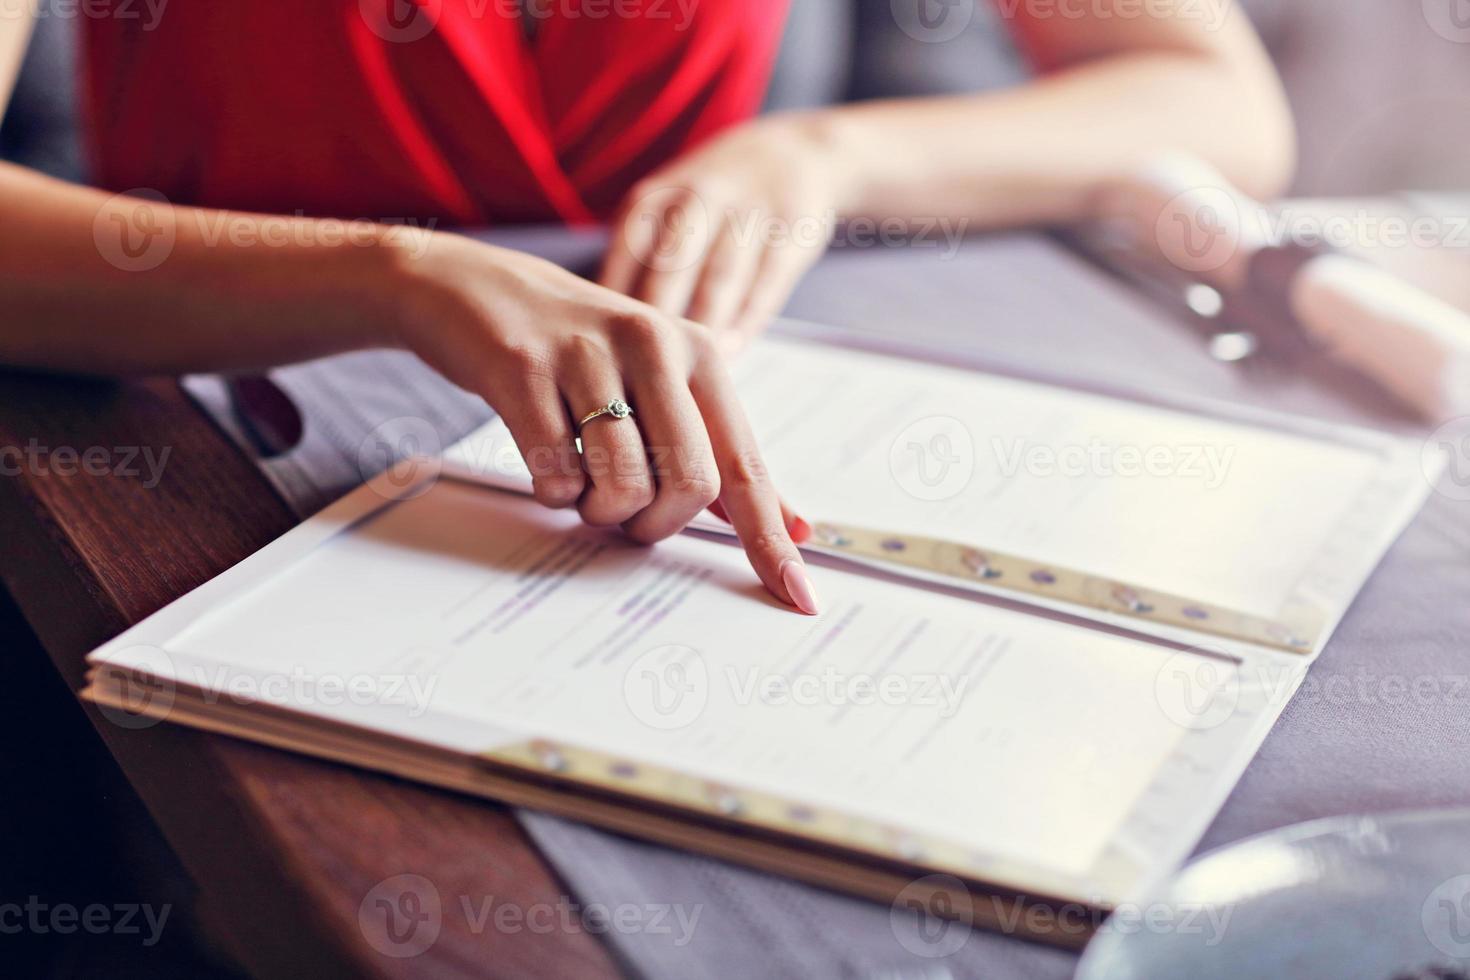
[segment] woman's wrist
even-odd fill
[[[405,310],[430,247],[426,230],[356,222],[228,214],[214,220],[238,222],[222,241],[208,241],[193,232],[204,221],[182,221],[177,243],[167,262],[137,284],[151,286],[139,304],[168,302],[185,322],[201,317],[192,310],[207,310],[216,341],[201,345],[201,364],[241,362],[277,364],[366,349],[406,347]],[[199,330],[190,335],[200,341]]]
[[[456,236],[426,229],[387,228],[375,246],[370,268],[365,270],[367,292],[374,297],[368,319],[375,346],[419,351],[428,341],[427,333],[444,319],[444,312],[451,299],[452,283],[435,271],[445,260],[446,253],[465,243]]]
[[[474,390],[478,382],[475,372],[483,370],[496,347],[494,325],[514,319],[519,285],[536,271],[525,266],[550,265],[528,256],[448,232],[423,232],[418,234],[386,237],[381,246],[389,262],[376,289],[386,329],[377,345],[412,351],[456,383]]]
[[[769,124],[783,128],[792,144],[800,152],[810,154],[826,181],[838,218],[846,218],[862,213],[866,206],[867,182],[864,164],[866,157],[862,145],[862,129],[858,121],[842,108],[834,108],[787,113],[770,117]]]

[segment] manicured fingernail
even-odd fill
[[[782,563],[780,570],[782,580],[794,605],[808,615],[816,615],[818,611],[818,604],[813,586],[802,563],[794,559],[789,559]]]
[[[788,527],[788,532],[791,536],[794,543],[799,545],[807,542],[812,537],[812,528],[805,520],[797,516],[793,516]]]

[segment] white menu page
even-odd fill
[[[207,702],[245,680],[254,701],[471,755],[541,737],[959,844],[976,862],[1029,866],[1088,895],[1090,876],[1127,866],[1156,875],[1183,859],[1286,703],[1312,658],[1240,642],[1205,639],[1190,649],[851,569],[812,562],[822,615],[805,618],[767,596],[734,542],[684,534],[647,549],[484,483],[523,492],[530,480],[505,427],[496,421],[444,454],[445,481],[419,472],[420,496],[388,500],[392,479],[374,481],[239,566],[121,636],[91,658],[201,689]],[[1005,378],[798,341],[764,338],[735,365],[736,379],[781,491],[808,519],[962,542],[1267,616],[1303,593],[1334,622],[1430,489],[1417,450],[1369,433],[1230,422]]]
[[[386,507],[229,602],[218,605],[165,644],[188,684],[221,690],[236,666],[253,677],[300,674],[313,679],[414,677],[421,717],[398,726],[401,734],[481,730],[485,726],[582,745],[604,753],[871,819],[1061,873],[1086,873],[1184,732],[1155,694],[1162,669],[1181,655],[1168,649],[961,598],[898,586],[841,569],[812,567],[824,609],[819,617],[802,616],[766,597],[738,547],[685,535],[648,550],[509,493],[443,480],[425,495]],[[333,717],[321,703],[263,684],[261,699]]]
[[[769,337],[753,345],[733,367],[740,394],[780,491],[808,519],[968,543],[1269,618],[1276,614],[1338,532],[1360,495],[1384,472],[1384,458],[1369,448],[964,370],[831,346]],[[454,475],[508,487],[527,487],[530,481],[508,431],[498,419],[447,452],[446,467]],[[1376,532],[1362,542],[1366,573],[1386,542]],[[1397,508],[1383,513],[1383,532],[1396,534]],[[1360,583],[1354,581],[1331,600],[1343,608]]]

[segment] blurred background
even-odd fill
[[[1333,196],[1409,190],[1470,189],[1470,0],[1240,0],[1240,7],[1257,25],[1283,76],[1297,116],[1301,141],[1301,163],[1294,196]],[[779,108],[871,97],[988,88],[1018,79],[1023,72],[986,0],[980,0],[967,29],[950,43],[928,44],[906,34],[895,20],[889,0],[794,0],[790,26],[768,103]],[[80,5],[68,0],[42,0],[42,15],[15,100],[0,131],[0,155],[65,177],[85,177],[75,134],[75,38]]]

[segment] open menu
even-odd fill
[[[531,502],[528,476],[504,427],[494,421],[437,460],[385,473],[252,557],[94,652],[86,696],[122,719],[176,721],[561,814],[884,900],[918,888],[949,894],[949,906],[979,924],[1017,923],[1040,938],[1076,943],[1079,933],[1017,909],[1077,902],[1104,911],[1178,866],[1201,834],[1372,568],[1429,492],[1417,447],[1373,433],[1129,402],[806,339],[763,339],[736,366],[737,381],[781,491],[818,524],[809,567],[823,605],[819,617],[798,616],[765,594],[738,548],[717,521],[648,549]]]

